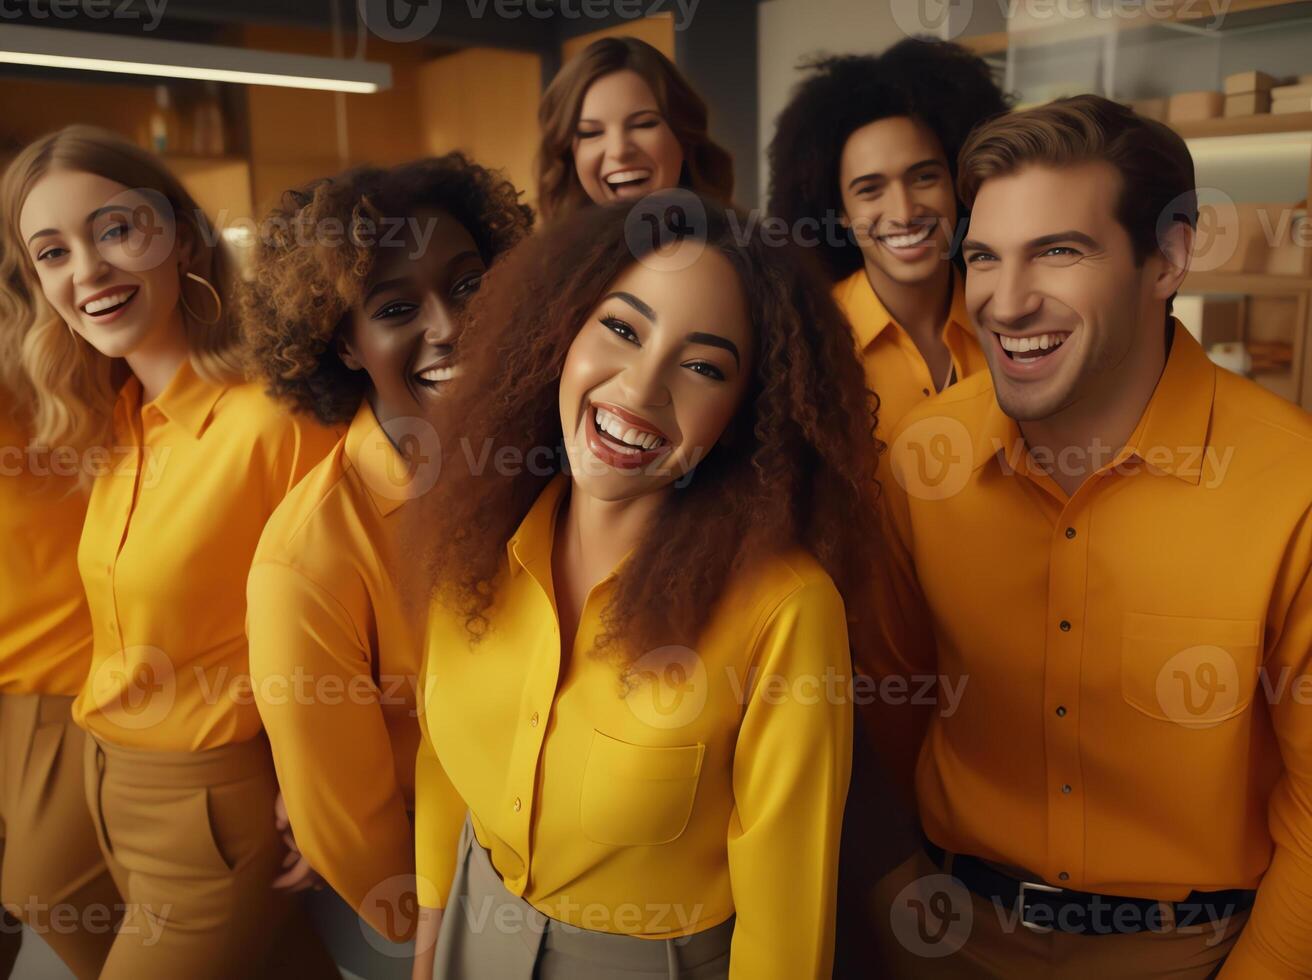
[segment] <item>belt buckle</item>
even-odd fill
[[[1038,925],[1029,921],[1025,918],[1025,898],[1027,889],[1030,890],[1051,893],[1059,893],[1066,889],[1039,882],[1024,881],[1020,882],[1018,899],[1019,903],[1020,923],[1026,929],[1037,934],[1047,934],[1054,931],[1054,927]]]

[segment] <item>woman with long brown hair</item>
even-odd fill
[[[417,506],[434,591],[423,675],[424,713],[417,790],[417,864],[424,939],[441,926],[434,955],[416,961],[415,977],[590,978],[630,971],[697,978],[823,977],[831,966],[839,833],[851,754],[849,619],[877,567],[881,540],[874,513],[873,406],[839,312],[791,251],[736,232],[725,211],[703,199],[686,238],[645,220],[646,206],[584,209],[519,247],[493,275],[471,314],[466,372],[443,426],[442,480]],[[646,202],[659,215],[690,204],[687,194]]]
[[[104,980],[158,976],[223,977],[256,975],[273,949],[290,945],[294,907],[272,891],[281,847],[272,817],[277,788],[269,747],[251,698],[244,624],[246,574],[264,522],[285,493],[336,441],[333,431],[283,410],[243,377],[238,331],[230,314],[231,270],[221,238],[188,192],[159,159],[107,131],[74,125],[38,140],[19,153],[5,175],[2,206],[5,253],[21,256],[18,272],[29,294],[40,299],[21,322],[4,324],[21,335],[22,369],[35,397],[34,440],[106,455],[111,463],[94,478],[77,560],[89,607],[94,645],[71,715],[86,732],[85,789],[100,849],[127,907],[100,976]],[[316,965],[331,976],[336,970],[321,958]]]
[[[542,97],[539,110],[541,140],[537,157],[538,207],[549,222],[589,204],[631,200],[666,189],[682,187],[727,205],[733,194],[733,165],[731,155],[709,137],[707,105],[669,59],[651,45],[630,36],[598,39],[563,66]]]

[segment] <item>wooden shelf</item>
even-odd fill
[[[1181,291],[1191,293],[1224,293],[1264,295],[1295,294],[1312,290],[1312,279],[1300,276],[1281,276],[1255,273],[1189,272]]]
[[[1248,116],[1216,118],[1171,124],[1172,128],[1185,139],[1244,136],[1277,133],[1306,132],[1312,135],[1312,112],[1279,114],[1260,114]]]

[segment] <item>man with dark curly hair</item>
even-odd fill
[[[870,387],[880,395],[879,436],[887,436],[906,411],[960,378],[987,369],[963,306],[961,268],[952,258],[968,216],[954,193],[957,154],[968,133],[983,120],[1006,111],[1009,105],[985,62],[953,43],[911,38],[879,54],[821,58],[805,66],[810,72],[778,119],[769,154],[772,176],[768,210],[796,231],[818,224],[817,255],[834,285],[834,295],[851,323]]]
[[[414,679],[422,656],[416,626],[423,616],[405,608],[399,574],[402,503],[428,490],[436,478],[434,431],[424,418],[439,407],[460,367],[456,351],[468,301],[479,291],[487,266],[529,232],[533,215],[509,181],[455,153],[387,169],[366,166],[288,193],[262,223],[250,282],[241,300],[242,323],[255,369],[273,395],[329,425],[350,426],[331,453],[291,491],[266,525],[248,580],[247,624],[253,693],[271,743],[281,791],[279,820],[299,861],[275,885],[303,888],[318,874],[381,936],[365,931],[371,946],[386,952],[363,965],[347,962],[354,972],[377,978],[410,975],[403,944],[414,933],[414,763],[419,739]]]

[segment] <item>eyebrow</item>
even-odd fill
[[[619,299],[627,303],[647,319],[654,323],[658,321],[655,311],[647,304],[632,294],[624,291],[614,291],[603,298],[603,301],[613,298]]]
[[[943,161],[932,158],[928,158],[917,162],[905,168],[904,174],[931,167],[944,167]],[[887,175],[877,172],[873,172],[853,178],[849,183],[849,190],[861,182],[874,179],[885,179]]]
[[[106,212],[122,210],[132,210],[128,206],[119,204],[100,207],[94,210],[87,215],[84,223],[89,224],[94,221],[97,217]],[[30,245],[36,238],[57,235],[58,230],[51,228],[47,228],[36,232],[26,241]]]
[[[1063,242],[1075,242],[1091,249],[1097,249],[1102,248],[1096,240],[1084,233],[1074,230],[1067,230],[1061,232],[1040,236],[1025,243],[1025,248],[1032,249]],[[971,249],[985,251],[993,251],[992,247],[985,243],[976,240],[966,239],[960,244],[963,249]]]
[[[741,367],[739,352],[737,346],[729,339],[715,334],[694,331],[688,334],[686,338],[689,342],[710,346],[726,350],[734,357],[736,366]]]
[[[406,277],[402,276],[380,281],[370,287],[365,295],[363,302],[368,303],[377,293],[406,285],[410,280]],[[466,250],[452,257],[446,264],[448,268],[460,262],[470,258],[482,259],[479,253],[473,250]]]

